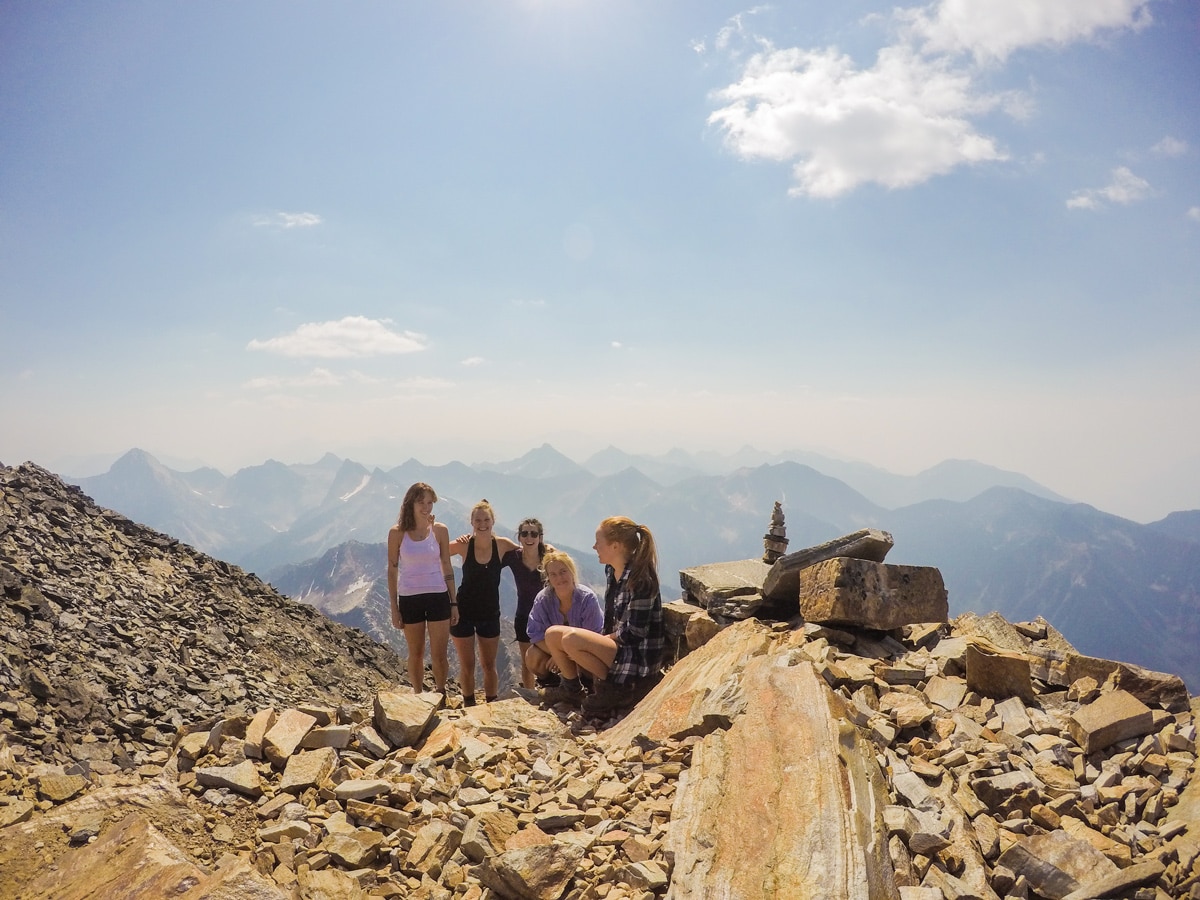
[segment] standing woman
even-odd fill
[[[523,520],[518,527],[519,546],[505,553],[502,559],[503,565],[511,569],[516,589],[517,601],[514,622],[516,639],[521,660],[521,684],[528,689],[535,685],[535,674],[527,665],[526,658],[532,642],[528,630],[529,617],[536,598],[543,587],[542,566],[546,553],[555,549],[543,543],[543,527],[538,519],[530,517]]]
[[[485,698],[488,703],[498,699],[499,683],[496,661],[499,645],[500,623],[499,583],[503,569],[502,555],[518,548],[510,539],[496,537],[493,532],[495,517],[491,506],[485,498],[475,505],[471,512],[472,533],[465,542],[461,537],[449,545],[449,553],[463,556],[461,585],[458,592],[459,618],[450,628],[459,661],[459,679],[464,705],[473,706],[475,702],[476,641],[479,648],[479,663],[482,670]]]
[[[547,631],[547,643],[554,648],[556,640],[570,665],[561,671],[562,685],[546,692],[547,701],[582,702],[585,713],[605,713],[637,703],[658,682],[665,639],[655,543],[650,530],[626,517],[608,517],[599,524],[594,545],[599,561],[605,565],[607,578],[603,634],[569,626],[555,626]],[[577,674],[580,668],[594,675],[595,692],[586,698]]]
[[[425,641],[428,629],[432,673],[436,692],[445,693],[448,670],[448,637],[450,628],[458,619],[454,575],[450,558],[448,529],[444,524],[435,522],[432,508],[438,497],[430,485],[419,482],[410,486],[403,499],[397,523],[388,532],[387,575],[392,623],[394,627],[403,629],[407,646],[408,676],[415,692],[423,691]]]

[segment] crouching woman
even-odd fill
[[[550,648],[558,639],[562,655],[571,665],[559,667],[563,680],[555,699],[572,700],[582,699],[584,712],[602,714],[636,704],[658,682],[665,641],[655,542],[650,530],[626,517],[609,517],[602,521],[596,532],[595,550],[599,561],[605,565],[607,581],[605,600],[603,633],[597,634],[580,628],[569,628],[560,637],[547,635]],[[577,675],[580,668],[594,676],[594,692],[585,698]]]
[[[574,561],[566,552],[550,549],[543,558],[541,568],[548,583],[536,596],[529,614],[527,627],[530,643],[523,662],[534,675],[543,678],[553,671],[570,672],[577,682],[579,675],[578,666],[562,651],[562,638],[574,628],[596,633],[602,630],[604,620],[598,597],[590,587],[578,583],[578,572]]]

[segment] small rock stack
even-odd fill
[[[785,554],[788,543],[784,516],[780,501],[775,501],[768,530],[764,537],[764,554],[761,560],[768,565],[772,564]]]

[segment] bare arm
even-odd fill
[[[520,546],[513,541],[505,537],[501,537],[497,536],[496,538],[498,549],[500,554],[503,555],[513,550],[521,550]]]
[[[450,620],[452,625],[456,624],[458,620],[458,613],[454,572],[451,560],[449,535],[447,527],[439,522],[433,525],[441,551],[442,564],[444,577],[451,603],[451,616]]]
[[[387,547],[387,586],[392,625],[396,628],[403,628],[403,623],[398,604],[398,566],[400,546],[403,538],[403,533],[398,525],[389,529]]]

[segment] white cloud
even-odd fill
[[[517,307],[544,308],[546,305],[546,300],[538,298],[515,298],[510,302]]]
[[[610,345],[612,349],[618,350],[625,349],[624,345],[621,342],[613,340]]]
[[[890,20],[897,28],[894,42],[880,49],[873,64],[863,68],[836,47],[776,49],[768,40],[748,34],[745,13],[734,17],[716,34],[712,46],[740,64],[738,80],[711,95],[719,105],[707,121],[722,131],[727,146],[741,158],[793,163],[793,195],[834,198],[870,182],[889,188],[911,187],[962,166],[1007,160],[1007,153],[976,124],[980,116],[997,109],[1018,120],[1030,116],[1033,103],[1025,92],[992,93],[979,87],[983,64],[1000,64],[1018,48],[1069,43],[1096,38],[1104,32],[1142,28],[1151,21],[1147,0],[938,0],[924,5],[896,9]],[[754,45],[758,50],[742,64],[742,49]],[[878,25],[884,16],[868,16],[862,23]]]
[[[1111,181],[1105,187],[1083,189],[1076,192],[1066,202],[1067,208],[1093,210],[1101,208],[1107,203],[1126,205],[1139,201],[1150,195],[1151,189],[1149,183],[1135,174],[1126,167],[1118,167],[1112,171]]]
[[[433,391],[442,391],[455,387],[454,382],[444,379],[426,376],[417,376],[399,381],[395,385],[400,389],[406,391],[424,392]]]
[[[264,340],[252,339],[246,347],[250,350],[261,350],[290,357],[342,358],[363,357],[417,352],[426,349],[426,339],[424,335],[408,331],[398,332],[391,329],[389,320],[375,320],[360,316],[350,316],[336,321],[303,324],[289,334]]]
[[[1200,221],[1200,206],[1195,206],[1188,209],[1187,214],[1186,212],[1187,217],[1195,221]]]
[[[1101,31],[1113,29],[1139,29],[1150,23],[1149,0],[943,0],[935,4],[898,10],[895,16],[906,25],[905,34],[917,40],[925,54],[969,54],[979,62],[1003,62],[1015,49],[1050,44],[1064,45],[1075,41],[1092,39]]]
[[[1166,136],[1160,141],[1152,147],[1152,152],[1160,156],[1173,157],[1183,156],[1188,151],[1188,145],[1186,141],[1180,140],[1170,136]]]
[[[277,227],[287,229],[312,227],[322,223],[323,219],[319,214],[308,212],[291,213],[279,211],[272,214],[256,216],[253,220],[253,224],[258,227]]]
[[[871,69],[857,69],[850,57],[835,50],[772,49],[755,54],[745,65],[740,80],[715,94],[725,105],[710,115],[709,122],[724,130],[727,143],[740,157],[783,161],[795,159],[793,194],[832,198],[869,182],[893,188],[912,186],[961,165],[1006,159],[992,138],[979,133],[969,119],[1002,103],[1005,97],[976,92],[969,73],[942,60],[925,58],[904,45],[883,48]]]
[[[315,368],[308,374],[296,376],[265,376],[247,380],[242,387],[258,390],[271,390],[285,388],[330,387],[342,385],[344,379],[324,368]]]
[[[480,356],[472,356],[462,360],[461,365],[468,367],[476,367],[482,365],[486,362],[485,358]]]

